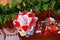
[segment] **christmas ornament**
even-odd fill
[[[36,22],[38,19],[39,18],[35,17],[35,13],[32,12],[32,10],[29,12],[28,13],[25,9],[23,12],[19,12],[19,14],[15,16],[14,21],[13,22],[16,29],[17,29],[21,36],[26,36],[27,37],[29,35],[33,35],[34,33],[34,28],[36,24]]]

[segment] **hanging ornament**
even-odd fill
[[[32,10],[29,12],[28,13],[25,9],[22,13],[21,11],[17,16],[16,15],[13,22],[16,29],[17,29],[21,36],[26,36],[27,37],[29,35],[33,35],[34,33],[34,28],[36,24],[36,22],[38,19],[39,18],[35,17],[35,13],[32,12]]]

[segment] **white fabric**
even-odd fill
[[[21,26],[25,26],[26,24],[24,20],[22,15],[17,16],[20,17],[16,20],[20,23]],[[24,22],[24,23],[23,24],[23,22]]]
[[[28,22],[28,15],[26,14],[22,16],[25,23],[25,25],[29,25]]]
[[[18,33],[17,31],[16,31],[12,33],[10,32],[5,28],[3,29],[6,34],[6,39],[4,40],[20,40],[19,36],[18,38]],[[14,35],[12,34],[17,34],[17,35],[13,36]],[[9,36],[7,36],[8,33]],[[11,36],[9,35],[13,35]]]
[[[51,17],[50,18],[50,19],[52,22],[56,20],[55,19]]]
[[[4,35],[1,29],[0,30],[0,34],[1,32],[0,39],[0,40],[4,40]]]

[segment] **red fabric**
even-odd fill
[[[27,13],[27,11],[25,9],[22,13],[22,15],[28,14]]]
[[[22,29],[26,32],[28,30],[29,26],[22,26]]]
[[[32,19],[29,25],[32,26],[35,22],[35,21],[32,17]]]
[[[17,15],[13,18],[17,20],[18,16],[19,15]]]
[[[19,22],[15,22],[14,28],[15,27],[20,27],[20,23]]]
[[[29,17],[31,17],[35,16],[35,13],[31,14],[28,14]]]

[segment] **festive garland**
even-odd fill
[[[12,1],[11,5],[8,4],[8,3],[4,6],[3,7],[0,3],[0,23],[5,23],[6,20],[11,18],[13,21],[14,16],[20,11],[23,11],[24,9],[28,11],[30,11],[30,9],[31,9],[36,12],[39,12],[41,10],[48,10],[49,7],[53,8],[56,13],[60,14],[60,0],[21,0],[18,2],[17,2],[13,0]]]

